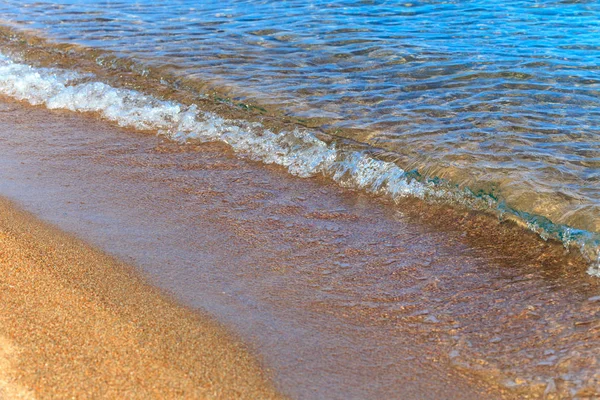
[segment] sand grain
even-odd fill
[[[278,398],[259,365],[244,346],[208,317],[203,317],[179,306],[145,283],[128,267],[18,210],[5,200],[0,200],[0,398],[166,398]]]

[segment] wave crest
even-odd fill
[[[540,235],[544,239],[552,238],[560,241],[567,247],[576,246],[590,263],[589,274],[600,277],[600,234],[557,224],[545,218],[509,208],[490,194],[473,192],[467,188],[461,188],[441,179],[421,176],[417,171],[406,171],[394,163],[382,160],[370,152],[346,149],[333,142],[328,144],[306,128],[275,133],[257,122],[225,119],[214,113],[200,110],[196,105],[187,106],[176,102],[161,100],[134,90],[114,87],[94,80],[93,75],[84,75],[71,71],[48,68],[37,68],[16,62],[0,54],[0,93],[36,105],[44,105],[51,109],[64,109],[81,112],[94,112],[121,126],[144,130],[152,130],[179,142],[194,141],[219,141],[229,144],[236,153],[264,163],[282,165],[293,175],[306,177],[323,174],[343,186],[355,188],[386,196],[397,202],[406,197],[416,197],[427,201],[457,204],[474,209],[493,212],[502,217],[514,220]]]

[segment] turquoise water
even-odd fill
[[[28,28],[59,42],[71,42],[115,52],[125,57],[221,88],[238,101],[252,101],[280,109],[282,113],[301,118],[320,118],[322,128],[338,129],[340,135],[392,152],[403,171],[417,171],[426,183],[439,178],[467,192],[491,194],[499,210],[521,216],[532,228],[567,242],[585,236],[589,247],[597,243],[600,221],[600,3],[592,1],[447,1],[408,2],[332,1],[102,1],[87,3],[75,1],[5,1],[0,2],[1,19],[7,24]]]

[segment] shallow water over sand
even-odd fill
[[[18,100],[24,100],[34,105],[44,104],[47,108],[92,113],[119,125],[154,132],[180,143],[221,142],[228,144],[239,156],[285,167],[291,174],[303,177],[322,175],[344,187],[349,187],[384,196],[397,203],[406,202],[408,197],[423,199],[432,204],[448,204],[462,208],[484,211],[503,220],[510,219],[539,234],[544,240],[551,239],[560,241],[566,249],[576,248],[590,264],[588,270],[591,275],[600,276],[600,234],[552,222],[545,217],[509,207],[502,199],[493,194],[460,187],[447,180],[424,176],[417,171],[402,169],[389,155],[360,143],[344,141],[322,131],[301,126],[296,122],[283,120],[279,117],[258,115],[233,105],[203,98],[200,106],[178,101],[186,98],[186,91],[177,90],[163,99],[165,88],[169,93],[173,88],[161,83],[154,87],[159,97],[136,90],[139,79],[122,79],[121,75],[104,75],[107,71],[96,68],[95,53],[82,51],[78,54],[88,59],[75,59],[75,63],[84,62],[88,72],[83,74],[70,69],[33,67],[0,54],[0,92]],[[29,56],[65,60],[64,47],[27,46]],[[39,39],[26,36],[17,36],[28,42],[39,43]],[[93,71],[100,74],[115,86],[98,80]],[[142,83],[152,82],[142,76]],[[67,45],[67,53],[73,52]],[[79,70],[87,71],[80,65]]]
[[[179,145],[153,137],[112,127],[91,117],[3,103],[0,109],[0,195],[9,196],[50,221],[139,266],[146,275],[186,304],[208,310],[242,334],[265,360],[281,389],[297,398],[393,397],[398,398],[491,398],[502,393],[509,397],[541,395],[545,391],[566,396],[598,393],[599,302],[600,282],[585,274],[584,261],[555,243],[545,243],[516,227],[482,215],[461,212],[416,201],[393,207],[372,196],[327,184],[321,177],[305,180],[288,176],[281,168],[238,159],[223,144]]]

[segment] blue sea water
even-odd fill
[[[237,101],[252,102],[279,109],[283,114],[317,120],[322,127],[340,135],[393,153],[400,167],[432,181],[439,179],[473,193],[485,193],[495,200],[497,210],[517,215],[528,224],[562,240],[584,236],[588,247],[598,245],[600,226],[600,3],[593,1],[424,1],[404,2],[347,0],[335,1],[148,1],[22,1],[0,0],[0,17],[5,24],[22,27],[59,42],[69,42],[100,49],[218,87]]]

